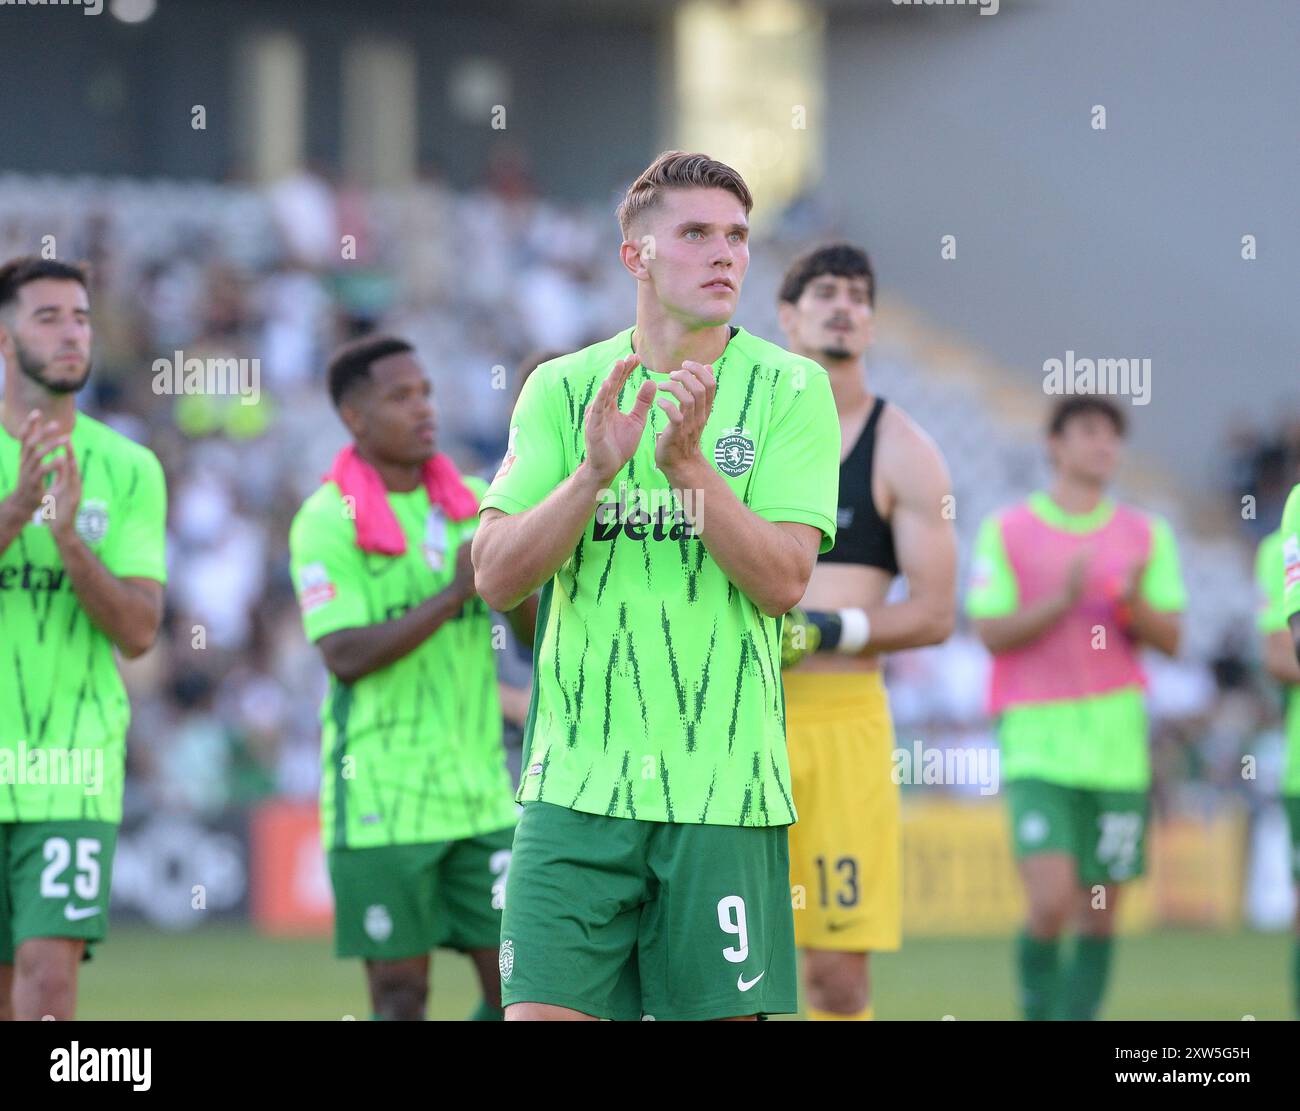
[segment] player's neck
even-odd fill
[[[71,434],[77,415],[75,394],[56,394],[28,380],[19,371],[13,370],[6,384],[2,414],[3,426],[10,435],[17,438],[28,414],[34,410],[42,414],[39,421],[43,424],[53,421],[57,423],[61,434]]]
[[[840,359],[830,358],[824,351],[800,351],[799,353],[821,365],[827,372],[837,410],[841,417],[854,414],[867,408],[874,400],[874,395],[868,390],[864,360],[853,357]]]
[[[683,362],[688,360],[707,365],[715,365],[722,355],[730,339],[730,327],[727,323],[694,328],[661,312],[647,312],[639,305],[636,325],[632,338],[633,347],[643,366],[654,372],[669,373],[680,368]]]
[[[423,480],[423,464],[396,463],[380,459],[361,444],[357,442],[356,450],[359,457],[376,469],[387,491],[398,493],[409,493],[419,488]]]
[[[1058,475],[1048,492],[1051,499],[1059,508],[1072,515],[1084,515],[1094,512],[1105,496],[1105,487],[1096,484]]]

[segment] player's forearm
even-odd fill
[[[57,536],[56,542],[65,572],[80,604],[93,624],[98,628],[129,658],[139,657],[153,645],[161,622],[161,607],[137,586],[114,576],[73,532]]]
[[[0,500],[0,555],[3,555],[8,548],[17,538],[29,518],[25,518],[9,498]]]
[[[399,618],[366,626],[340,630],[322,637],[318,643],[327,667],[340,682],[349,685],[400,660],[420,646],[446,623],[460,613],[467,599],[459,590],[449,588],[434,595]]]
[[[536,506],[528,510],[483,521],[475,533],[471,549],[477,593],[493,608],[507,614],[554,575],[561,565],[572,556],[609,482],[593,474],[584,463]]]
[[[892,604],[878,606],[867,611],[870,624],[870,636],[867,646],[858,654],[865,655],[927,646],[943,642],[953,633],[956,614],[955,599],[916,597]]]
[[[1129,632],[1137,640],[1171,657],[1176,655],[1179,647],[1181,625],[1180,614],[1175,612],[1162,612],[1153,609],[1139,597],[1133,603],[1130,610]]]
[[[795,539],[775,524],[758,516],[737,498],[723,477],[705,462],[686,473],[668,476],[672,486],[685,492],[683,507],[694,531],[728,579],[767,616],[780,616],[793,608],[806,590],[812,569]]]
[[[995,655],[1016,650],[1036,641],[1058,622],[1069,608],[1064,599],[1056,595],[1042,600],[1015,613],[1000,617],[976,619],[975,624],[977,634],[987,649]]]

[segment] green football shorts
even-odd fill
[[[1288,818],[1290,833],[1292,872],[1294,882],[1300,887],[1300,796],[1283,796],[1283,802]]]
[[[1017,858],[1048,852],[1066,853],[1076,860],[1079,883],[1084,886],[1124,882],[1142,874],[1145,867],[1145,841],[1149,804],[1146,792],[1100,790],[1072,787],[1040,780],[1026,779],[1009,781],[1006,785],[1011,817],[1013,842]]]
[[[68,820],[63,821],[0,823],[0,964],[13,964],[18,946],[31,938],[65,938],[86,940],[87,959],[93,944],[106,936],[112,866],[118,830],[117,824],[96,821]]]
[[[369,960],[397,960],[423,955],[439,947],[463,951],[497,948],[514,827],[462,840],[329,851],[328,864],[335,897],[335,953],[342,958],[358,957]]]
[[[590,814],[547,803],[526,802],[517,830],[502,927],[500,962],[503,1005],[526,1002],[559,1005],[605,1019],[700,1020],[797,1011],[796,970],[786,827],[744,827],[656,822]]]

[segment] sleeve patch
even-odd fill
[[[1289,589],[1300,582],[1300,540],[1293,536],[1285,538],[1283,550],[1283,555],[1285,570],[1285,586]]]
[[[510,428],[507,447],[505,455],[493,480],[501,478],[510,472],[517,458],[516,449],[516,442],[519,426],[515,425]]]
[[[323,563],[305,564],[299,574],[299,587],[300,607],[305,616],[331,601],[337,596],[337,590],[328,577],[328,573]]]

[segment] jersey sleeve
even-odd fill
[[[155,455],[146,451],[142,455],[134,473],[124,516],[119,526],[110,531],[107,544],[100,552],[101,560],[109,571],[119,578],[140,577],[166,583],[166,532],[167,498],[163,469]]]
[[[1141,595],[1150,607],[1159,612],[1179,612],[1186,608],[1187,598],[1179,564],[1176,544],[1171,528],[1163,518],[1151,518],[1152,537],[1150,555],[1140,585]]]
[[[355,542],[355,529],[339,501],[337,514],[326,507],[310,506],[300,510],[290,529],[290,569],[307,639],[313,642],[334,631],[368,625],[363,558]]]
[[[1300,484],[1292,489],[1286,503],[1281,524],[1281,557],[1283,581],[1282,615],[1286,621],[1300,609]]]
[[[1257,631],[1264,635],[1287,630],[1287,620],[1283,611],[1284,597],[1284,579],[1281,536],[1280,530],[1269,535],[1258,546],[1255,562],[1255,581],[1257,593]]]
[[[566,476],[564,450],[564,432],[560,424],[559,415],[544,373],[534,372],[526,381],[511,417],[507,450],[495,477],[480,502],[480,514],[484,508],[495,508],[508,513],[522,512],[540,503]]]
[[[808,369],[797,365],[790,374],[792,398],[768,435],[748,493],[749,508],[767,521],[803,523],[818,528],[823,534],[818,554],[831,550],[835,539],[841,442],[839,418],[827,375],[822,368],[810,363]],[[798,372],[805,371],[801,388],[795,384]]]
[[[965,612],[970,619],[1005,617],[1017,611],[1019,605],[1018,585],[1015,573],[1006,552],[999,515],[995,514],[984,519],[978,531],[973,551],[971,578],[966,597]]]

